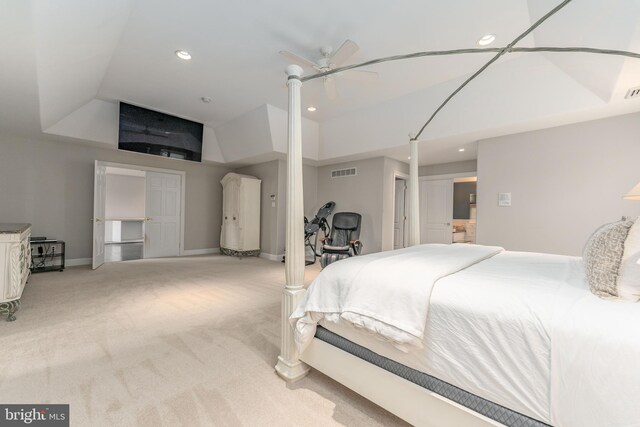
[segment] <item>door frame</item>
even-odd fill
[[[106,167],[100,162],[95,159],[93,171],[93,200],[92,225],[92,255],[91,262],[92,270],[95,270],[105,263],[105,250],[106,224],[105,220],[106,200]],[[101,255],[100,258],[97,254],[99,246],[97,243],[97,236],[100,236],[101,248]],[[101,222],[101,227],[97,225]],[[96,231],[101,231],[101,234]],[[102,189],[100,192],[97,190]],[[102,209],[99,209],[101,205]]]
[[[477,171],[469,172],[447,174],[434,175],[420,176],[419,179],[420,181],[431,180],[454,179],[457,178],[470,178],[477,177]]]
[[[177,170],[152,167],[144,166],[140,165],[119,163],[103,161],[98,161],[98,163],[107,167],[113,167],[118,168],[156,172],[179,175],[181,176],[181,189],[180,212],[180,230],[179,257],[184,255],[185,208],[186,178],[186,172]]]
[[[405,181],[405,186],[406,184],[408,190],[409,182],[409,175],[398,171],[394,171],[393,178],[394,185],[392,187],[392,197],[391,199],[393,202],[394,213],[391,218],[391,223],[392,231],[394,226],[395,218],[395,203],[396,199],[395,188],[395,181],[399,178]],[[410,202],[407,192],[405,192],[405,218],[403,230],[404,236],[404,247],[407,247],[408,227],[408,214],[410,210],[409,204]],[[395,238],[393,238],[391,248],[393,251],[395,244]]]
[[[432,175],[422,176],[419,177],[419,182],[434,180],[454,179],[459,178],[474,178],[472,177],[478,178],[477,171],[469,171],[471,172],[466,172],[447,174]],[[478,223],[476,218],[476,228],[478,227]],[[420,215],[422,218],[422,211]],[[453,224],[453,217],[452,219],[452,226]]]

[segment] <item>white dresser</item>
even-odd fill
[[[260,252],[260,200],[261,180],[251,176],[233,173],[228,173],[221,181],[223,188],[223,213],[221,235],[221,252],[226,255],[257,256]]]
[[[30,273],[31,259],[30,242],[31,228],[31,224],[22,224],[0,223],[0,315],[6,315],[9,322],[15,320],[15,313],[18,309],[20,305],[20,299],[24,288]]]

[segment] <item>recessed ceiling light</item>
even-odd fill
[[[314,112],[318,109],[317,108],[313,106],[309,106],[308,108],[307,106],[307,111],[312,112]]]
[[[184,50],[179,50],[175,51],[175,53],[178,58],[185,60],[190,60],[191,58],[191,54],[188,52]]]
[[[406,158],[409,160],[411,160],[411,157]]]
[[[486,46],[494,42],[496,38],[497,37],[493,34],[487,34],[483,36],[477,41],[478,46],[479,45],[482,46]]]
[[[211,98],[207,97],[201,97],[201,101],[204,103],[209,103],[213,100]]]
[[[464,152],[465,150],[465,148],[459,148],[458,151],[460,152]]]

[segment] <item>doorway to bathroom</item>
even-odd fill
[[[476,243],[477,207],[477,177],[454,178],[453,183],[453,218],[452,243]]]

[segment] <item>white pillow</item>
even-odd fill
[[[640,216],[634,223],[630,229],[624,245],[624,250],[617,281],[618,295],[619,297],[627,300],[636,301],[640,300]]]

